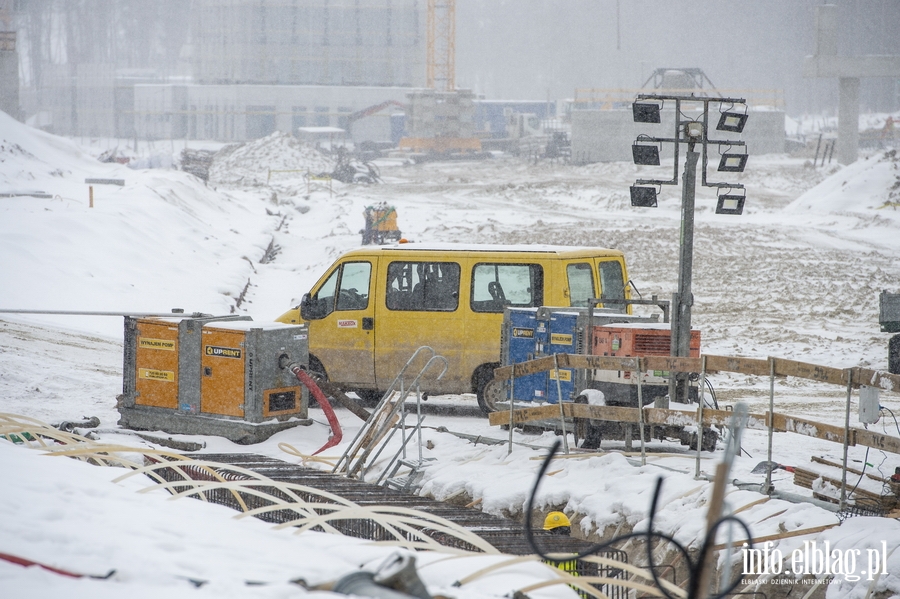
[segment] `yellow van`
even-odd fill
[[[336,261],[302,299],[301,304],[277,319],[286,323],[309,323],[310,369],[326,373],[327,379],[355,391],[366,400],[379,398],[419,346],[428,345],[448,360],[449,367],[444,377],[429,389],[432,394],[475,393],[483,411],[491,411],[482,394],[500,360],[500,333],[505,307],[587,306],[589,298],[630,299],[624,253],[612,249],[545,246],[490,246],[416,243],[364,248],[347,252]],[[611,303],[610,308],[626,309]]]

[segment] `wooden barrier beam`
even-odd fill
[[[494,377],[503,380],[553,370],[557,361],[561,368],[593,369],[619,371],[637,371],[640,358],[642,371],[699,372],[702,368],[701,358],[675,358],[666,356],[624,357],[597,356],[573,354],[557,354],[494,369]],[[847,376],[852,375],[852,386],[857,389],[864,385],[900,394],[900,376],[875,370],[859,368],[841,369],[779,358],[772,358],[775,375],[781,377],[788,376],[847,387]],[[707,373],[728,372],[759,376],[770,376],[772,367],[769,360],[709,355],[705,355]]]
[[[750,358],[732,357],[712,355],[705,355],[707,362],[707,372],[731,372],[762,376],[768,376],[770,373],[770,368],[767,360],[754,359]]]
[[[837,443],[843,443],[844,432],[842,427],[778,413],[774,413],[773,425],[776,432],[789,432]],[[614,406],[602,406],[564,402],[562,411],[565,417],[632,423],[640,423],[640,415],[637,408]],[[849,445],[860,445],[882,450],[900,455],[900,438],[862,429],[850,428]],[[688,426],[697,424],[697,412],[656,408],[644,408],[644,422],[649,425]],[[513,425],[538,420],[558,420],[560,411],[558,404],[547,404],[540,406],[513,410]],[[723,410],[703,409],[703,426],[727,426],[733,413]],[[769,419],[767,414],[749,414],[747,428],[765,431]],[[489,415],[489,423],[494,426],[509,424],[509,411],[498,411]]]
[[[777,432],[791,432],[830,441],[837,443],[843,443],[844,437],[844,427],[836,426],[775,412],[773,421],[774,427]],[[855,445],[854,438],[854,431],[857,429],[851,429],[849,445]],[[766,419],[768,412],[762,417]]]
[[[856,444],[897,454],[900,454],[900,438],[886,435],[869,430],[852,428],[851,431],[851,440],[856,442],[851,444]]]
[[[643,372],[645,372],[657,370],[675,372],[699,373],[702,368],[702,363],[700,358],[695,358],[656,356],[642,357]]]
[[[637,358],[631,357],[622,358],[618,357],[597,356],[574,354],[559,354],[560,367],[587,369],[593,369],[617,371],[637,371]]]
[[[559,409],[557,405],[553,404],[547,404],[539,407],[523,408],[513,410],[512,417],[513,424],[520,424],[531,421],[537,420],[558,418],[559,414]],[[494,426],[509,424],[510,420],[510,416],[508,411],[499,411],[489,414],[489,423]]]
[[[776,375],[790,376],[838,385],[847,386],[847,370],[845,370],[785,359],[774,359]]]
[[[900,393],[900,375],[887,373],[870,369],[854,368],[855,373],[853,377],[854,387],[858,387],[863,385],[897,393]]]
[[[512,378],[555,369],[555,365],[554,356],[547,356],[532,360],[511,365],[498,368],[494,370],[494,377],[500,380],[508,380]],[[559,354],[560,366],[563,366],[565,354]]]

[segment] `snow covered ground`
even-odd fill
[[[680,189],[663,187],[657,209],[632,209],[627,187],[652,169],[620,162],[585,166],[534,164],[503,157],[481,162],[408,164],[399,159],[382,161],[382,185],[307,189],[299,173],[271,171],[324,169],[329,162],[281,137],[235,149],[212,169],[209,184],[173,170],[138,170],[98,162],[76,143],[27,128],[0,113],[0,194],[42,191],[52,197],[0,196],[0,309],[56,310],[239,313],[267,322],[292,307],[339,254],[359,245],[363,207],[385,200],[396,206],[403,235],[411,240],[607,246],[625,250],[632,280],[643,295],[669,296],[676,287]],[[887,335],[878,331],[878,292],[900,290],[900,157],[884,150],[863,154],[855,165],[812,168],[809,157],[751,156],[746,172],[729,179],[746,185],[748,198],[743,217],[715,215],[713,193],[698,191],[695,240],[694,326],[702,330],[705,353],[786,358],[830,366],[887,369]],[[70,570],[99,574],[116,569],[111,580],[73,579],[0,561],[0,587],[17,591],[99,597],[108,596],[299,596],[309,592],[286,581],[301,577],[323,581],[380,561],[389,553],[354,540],[310,533],[296,536],[250,519],[232,522],[227,509],[191,501],[165,501],[165,494],[136,495],[138,482],[112,483],[118,474],[0,441],[0,551]],[[100,441],[146,447],[148,443],[116,427],[115,396],[121,392],[122,318],[0,314],[0,411],[52,422],[98,416]],[[542,509],[565,509],[585,537],[645,526],[653,482],[658,475],[667,478],[656,525],[688,546],[699,546],[711,485],[694,477],[695,455],[679,445],[652,442],[646,467],[618,453],[555,461],[537,499]],[[506,440],[507,433],[476,417],[427,415],[425,433],[435,465],[426,472],[422,491],[439,499],[464,497],[488,512],[520,517],[542,453],[529,446],[548,447],[556,437],[514,432],[515,447],[476,445],[437,429]],[[900,596],[900,523],[891,519],[853,518],[823,532],[782,540],[777,547],[786,555],[810,539],[861,552],[885,542],[889,573],[876,581],[842,578],[828,587],[828,597],[863,597],[871,584],[879,597]],[[776,410],[843,426],[845,390],[789,379],[776,382]],[[740,512],[756,537],[838,523],[832,511],[773,499]],[[216,437],[199,438],[210,452],[249,451],[297,462],[278,445],[288,443],[307,455],[327,441],[328,426],[320,409],[311,409],[314,425],[285,431],[249,449]],[[453,579],[480,566],[421,569],[431,591],[461,597],[500,597],[545,575],[526,568],[481,583],[450,589]],[[840,462],[841,445],[785,433],[774,437],[773,460],[803,467],[813,455]],[[719,374],[713,378],[720,405],[746,401],[753,413],[767,409],[769,380]],[[748,430],[731,476],[743,482],[762,482],[752,468],[766,457],[766,433]],[[900,456],[851,446],[851,465],[887,477],[900,465]],[[754,504],[763,496],[731,487],[727,498],[731,510]],[[361,422],[339,409],[345,442],[327,453],[339,456]],[[94,186],[94,206],[89,208],[87,178],[125,179],[125,186]],[[785,471],[774,476],[777,489],[808,495]],[[474,396],[444,396],[428,403],[474,406]],[[712,475],[722,450],[701,459],[702,472]],[[532,593],[537,597],[573,596],[559,585]],[[900,414],[900,394],[882,394],[882,404]],[[889,415],[872,428],[900,437]],[[860,487],[880,494],[881,484],[861,477]],[[187,578],[211,581],[196,590]],[[246,580],[271,582],[265,586],[247,587]],[[621,443],[603,442],[604,449],[622,449]],[[275,260],[260,261],[271,247]]]

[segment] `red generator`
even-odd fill
[[[591,354],[599,356],[621,357],[669,356],[671,352],[671,332],[669,323],[619,323],[607,325],[594,326],[592,334]],[[636,407],[638,404],[637,381],[630,371],[593,370],[590,387],[602,391],[607,405],[616,405]],[[644,405],[652,402],[657,398],[668,394],[669,371],[649,371],[643,373],[641,393]],[[690,357],[699,357],[700,353],[701,334],[699,330],[693,329],[690,336]],[[696,381],[692,381],[690,392],[691,399],[696,400],[697,396]]]

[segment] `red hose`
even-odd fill
[[[0,553],[0,559],[16,564],[27,567],[36,566],[49,571],[63,576],[75,578],[82,578],[86,577],[98,579],[107,579],[111,577],[115,570],[110,571],[106,576],[90,575],[76,573],[53,567],[48,565],[25,558],[4,553]]]
[[[311,455],[315,455],[340,443],[342,439],[342,430],[333,408],[328,401],[325,395],[316,384],[314,380],[300,366],[292,366],[291,371],[303,385],[307,387],[322,408],[331,427],[332,434],[327,442],[320,448]]]

